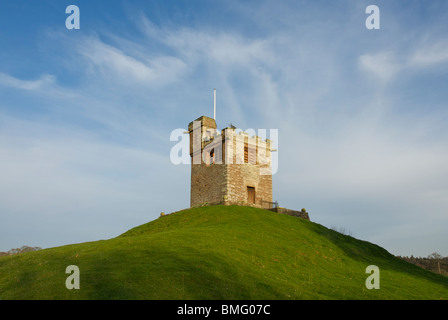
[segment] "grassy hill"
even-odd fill
[[[286,215],[255,208],[232,206],[213,206],[184,210],[158,219],[132,229],[116,238],[53,248],[11,256],[0,257],[0,299],[249,299],[448,299],[448,278],[424,270],[393,256],[379,246],[344,235],[312,222]],[[368,290],[364,285],[368,276],[365,272],[367,265],[377,265],[380,270],[380,290]],[[64,284],[69,275],[64,272],[68,265],[77,265],[80,270],[80,290],[68,290]]]

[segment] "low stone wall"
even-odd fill
[[[310,220],[308,213],[309,212],[303,211],[298,211],[285,208],[277,207],[278,208],[267,209],[274,212],[286,214],[292,216],[298,217],[303,219]]]

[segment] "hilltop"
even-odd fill
[[[113,239],[82,243],[29,252],[13,256],[0,257],[0,299],[6,299],[448,299],[448,278],[430,272],[399,259],[377,245],[348,236],[307,220],[261,209],[235,206],[210,206],[185,210],[164,216],[132,229]],[[66,269],[70,265],[77,265],[80,271],[80,290],[69,290],[65,287]],[[368,290],[364,284],[368,275],[365,271],[368,265],[377,265],[380,271],[380,290]]]

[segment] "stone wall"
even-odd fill
[[[191,191],[190,206],[197,206],[207,204],[231,204],[250,205],[258,207],[265,207],[264,202],[272,202],[272,175],[259,175],[259,165],[245,164],[209,164],[191,165]],[[255,190],[255,204],[248,203],[247,187],[253,187]]]
[[[239,203],[246,204],[248,199],[247,192],[247,187],[251,187],[255,188],[255,202],[254,206],[262,207],[262,201],[272,202],[272,175],[260,175],[260,168],[258,165],[248,164],[232,164],[227,166],[227,189],[226,200],[233,203]]]
[[[207,204],[214,204],[222,202],[224,200],[223,196],[226,192],[227,188],[225,170],[225,165],[221,164],[205,165],[207,164],[200,164],[194,165],[191,165],[191,180],[190,203],[191,207]]]
[[[269,209],[271,211],[285,214],[293,216],[302,218],[308,220],[310,220],[308,212],[304,211],[298,211],[284,208],[279,207],[275,208]]]

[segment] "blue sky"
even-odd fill
[[[328,227],[345,228],[358,238],[378,244],[394,254],[425,256],[433,252],[448,256],[448,129],[446,125],[448,118],[448,3],[444,1],[111,1],[48,1],[0,1],[0,252],[24,245],[47,247],[112,238],[133,227],[157,218],[161,212],[172,212],[189,206],[189,165],[172,165],[170,133],[202,115],[213,116],[213,88],[217,88],[217,122],[220,129],[231,123],[242,129],[279,129],[278,172],[273,176],[274,198],[284,207],[308,210],[312,220]],[[67,30],[65,8],[73,3],[80,8],[80,30]],[[372,3],[380,8],[380,30],[367,30],[365,8]]]

